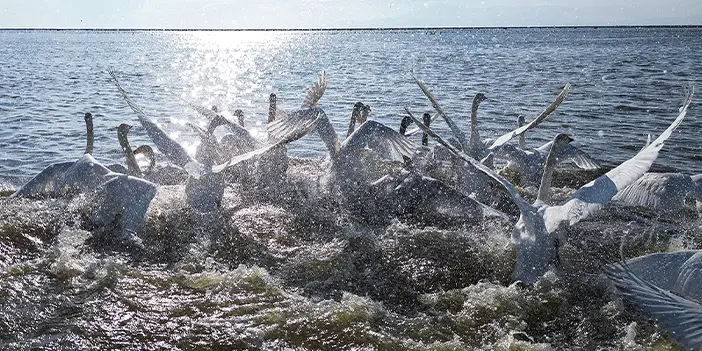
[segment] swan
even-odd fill
[[[519,209],[521,215],[512,232],[511,241],[516,247],[517,258],[513,278],[527,284],[533,284],[558,261],[558,246],[560,241],[564,239],[559,228],[564,225],[572,225],[594,214],[613,198],[616,193],[641,177],[650,167],[657,157],[664,143],[683,120],[688,110],[693,93],[691,88],[687,94],[678,116],[666,130],[648,146],[641,150],[633,157],[574,192],[569,198],[559,205],[551,206],[550,184],[558,154],[572,139],[564,134],[558,134],[549,153],[535,204],[528,204],[518,193],[514,186],[504,178],[447,142],[429,128],[425,126],[410,113],[408,108],[404,108],[419,127],[451,151],[496,181],[505,188]],[[445,115],[441,115],[450,123],[450,119]]]
[[[88,112],[84,116],[87,133],[87,141],[85,150],[83,156],[76,161],[65,162],[52,164],[34,177],[10,196],[13,197],[71,197],[76,194],[87,192],[94,189],[99,185],[104,182],[103,176],[112,172],[92,157],[94,143],[93,118],[92,113]]]
[[[211,121],[206,134],[200,133],[202,141],[201,148],[207,149],[210,155],[219,155],[218,161],[223,162],[227,159],[276,143],[269,136],[267,142],[259,141],[244,127],[243,114],[240,109],[234,112],[239,119],[239,124],[234,123],[215,111],[185,101],[189,106]],[[278,147],[261,156],[254,163],[248,162],[229,172],[227,176],[228,180],[236,180],[242,183],[250,184],[252,188],[265,189],[281,182],[285,177],[288,165],[287,149],[283,147]],[[326,72],[322,71],[317,79],[307,91],[302,106],[303,110],[315,107],[323,95],[327,85],[327,77]],[[290,113],[277,109],[277,99],[275,94],[271,94],[269,100],[269,120],[273,121],[277,118],[283,118]],[[230,130],[219,142],[214,139],[213,130],[221,125],[227,126]],[[370,107],[363,105],[369,111]]]
[[[471,114],[471,139],[469,140],[462,131],[447,115],[434,96],[422,81],[417,78],[413,71],[411,73],[412,77],[415,82],[430,101],[433,108],[438,112],[432,117],[432,121],[441,116],[444,118],[460,146],[459,149],[476,159],[480,160],[501,147],[513,138],[522,135],[527,131],[537,126],[542,122],[549,117],[552,112],[564,101],[570,88],[570,83],[566,84],[553,103],[552,103],[538,116],[533,120],[527,124],[514,130],[504,134],[493,141],[488,146],[479,139],[479,135],[477,127],[477,108],[480,103],[486,99],[481,93],[476,94],[473,103]]]
[[[290,114],[291,117],[305,116],[310,122],[302,125],[274,143],[231,158],[224,163],[217,163],[213,160],[206,160],[202,163],[190,157],[183,147],[171,138],[149,118],[139,106],[134,103],[120,84],[114,72],[110,70],[109,73],[120,94],[136,115],[158,149],[173,163],[186,171],[189,175],[185,188],[186,198],[190,207],[197,212],[206,213],[216,212],[219,208],[223,194],[224,184],[222,177],[224,172],[242,163],[258,157],[262,157],[283,147],[288,143],[298,139],[305,135],[315,128],[323,113],[320,108],[311,108],[298,110]]]
[[[340,201],[348,211],[373,223],[382,223],[395,216],[411,218],[422,212],[427,214],[419,220],[444,221],[466,221],[482,219],[486,216],[502,215],[456,191],[452,188],[439,181],[402,168],[403,157],[412,157],[418,146],[393,129],[373,120],[368,120],[353,131],[350,136],[340,142],[338,136],[326,114],[323,111],[316,129],[327,148],[331,162],[330,173],[331,181]],[[284,137],[287,130],[296,129],[298,125],[309,123],[310,116],[300,116],[280,119],[269,125],[269,134],[275,139]]]
[[[554,144],[552,140],[539,147],[534,149],[523,149],[510,144],[505,144],[494,152],[496,158],[506,159],[508,162],[506,169],[514,171],[519,174],[523,185],[537,185],[543,170],[546,158]],[[580,169],[590,170],[599,169],[599,165],[595,159],[580,149],[570,144],[561,151],[556,164],[566,161],[573,161]],[[520,145],[524,136],[523,133],[520,137]]]
[[[687,208],[685,201],[686,198],[693,198],[698,202],[702,201],[702,174],[699,174],[691,176],[679,173],[646,173],[638,180],[618,193],[613,199],[620,202],[631,205],[648,207],[660,213],[676,213]]]
[[[619,293],[636,304],[639,309],[657,322],[660,327],[670,333],[674,340],[681,346],[689,350],[702,350],[702,249],[669,253],[662,253],[650,254],[607,266],[605,272],[616,288]]]

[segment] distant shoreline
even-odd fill
[[[21,28],[0,28],[0,31],[123,31],[127,32],[134,31],[224,31],[257,32],[281,32],[286,31],[301,32],[308,31],[312,32],[327,31],[402,31],[425,30],[448,30],[471,29],[574,29],[602,29],[625,28],[702,28],[702,24],[697,25],[632,25],[610,26],[582,25],[584,26],[559,26],[555,25],[549,26],[505,26],[483,27],[463,27],[459,26],[441,27],[381,27],[377,28],[373,27],[355,28],[351,27],[345,28],[291,28],[287,29],[269,28],[243,28],[237,29],[227,28],[209,29],[187,28]]]

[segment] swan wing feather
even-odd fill
[[[634,302],[642,312],[655,319],[660,326],[671,334],[674,340],[687,349],[692,350],[702,350],[702,305],[663,289],[640,278],[629,269],[625,263],[618,263],[608,266],[605,271],[607,275],[613,282],[618,291],[624,296]]]

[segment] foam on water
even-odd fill
[[[226,189],[221,212],[206,225],[184,205],[182,186],[161,186],[149,209],[142,233],[147,252],[132,256],[103,240],[89,224],[90,197],[80,197],[70,201],[50,200],[0,199],[0,330],[0,347],[5,349],[134,348],[147,349],[210,348],[302,350],[345,349],[436,350],[477,349],[528,350],[674,347],[669,337],[622,305],[600,273],[603,265],[618,260],[619,245],[626,236],[625,256],[670,249],[699,247],[702,242],[694,209],[678,218],[660,218],[650,210],[610,205],[599,215],[570,228],[561,250],[562,267],[546,275],[531,288],[510,283],[515,257],[509,241],[511,225],[498,220],[454,227],[434,226],[421,227],[394,220],[387,226],[370,226],[345,212],[319,181],[326,166],[319,160],[291,159],[286,185],[277,192],[261,192],[234,184]],[[576,177],[561,172],[561,180]],[[555,192],[567,196],[569,189]]]

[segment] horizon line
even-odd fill
[[[18,31],[88,31],[260,31],[264,32],[269,31],[368,31],[391,30],[445,30],[468,29],[532,29],[555,28],[575,29],[580,28],[691,28],[702,28],[702,24],[665,24],[651,25],[644,24],[640,25],[541,25],[509,26],[429,26],[407,27],[341,27],[319,28],[139,28],[135,27],[131,28],[125,28],[109,27],[101,28],[97,27],[93,28],[63,27],[0,27],[1,31],[9,31],[13,30]]]

